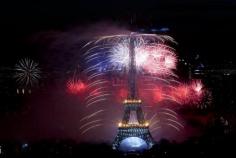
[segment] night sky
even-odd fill
[[[91,1],[64,2],[50,1],[29,2],[25,1],[18,2],[3,2],[1,10],[1,20],[2,42],[5,51],[14,52],[23,49],[21,52],[27,52],[19,42],[23,42],[24,38],[37,32],[48,30],[63,30],[72,27],[82,26],[87,24],[91,24],[101,21],[110,21],[119,25],[124,25],[130,28],[141,28],[146,27],[150,28],[155,27],[159,28],[166,27],[170,28],[170,33],[180,44],[180,52],[184,54],[200,53],[213,62],[217,59],[222,60],[222,53],[224,53],[224,58],[230,58],[233,42],[229,37],[233,37],[235,34],[235,2],[230,0],[202,1],[157,1],[155,0],[147,2],[143,1]],[[211,59],[212,55],[214,55],[215,59]],[[10,46],[14,44],[14,48]]]
[[[179,43],[176,47],[178,56],[192,62],[198,53],[202,62],[207,65],[212,65],[235,64],[234,51],[236,29],[236,2],[232,0],[207,0],[203,1],[195,0],[191,1],[185,0],[181,1],[159,0],[142,1],[134,0],[128,2],[124,0],[116,1],[112,0],[94,1],[90,0],[82,1],[78,0],[75,2],[41,1],[37,2],[29,1],[15,1],[3,2],[0,6],[0,16],[1,20],[0,31],[1,36],[0,61],[1,68],[8,67],[12,68],[18,60],[25,57],[29,57],[40,63],[42,70],[44,70],[42,88],[35,91],[32,95],[21,98],[16,98],[9,96],[5,89],[12,91],[15,88],[15,84],[5,85],[1,85],[1,93],[2,105],[9,108],[2,108],[0,120],[0,139],[27,141],[37,140],[50,138],[71,139],[78,141],[112,141],[115,135],[116,129],[116,124],[122,114],[118,100],[111,104],[106,102],[109,106],[103,116],[104,120],[110,120],[110,112],[114,112],[115,119],[107,123],[107,128],[101,129],[95,132],[91,132],[85,137],[79,133],[80,120],[84,115],[82,97],[68,95],[65,91],[65,80],[73,73],[81,59],[80,53],[80,48],[87,42],[97,36],[136,31],[143,29],[149,30],[154,29],[169,28],[167,34],[173,37]],[[186,114],[180,116],[180,119],[183,124],[190,124],[182,134],[171,133],[164,135],[168,138],[182,140],[189,136],[196,135],[203,132],[204,128],[212,114],[202,116],[190,116]],[[11,72],[6,74],[11,76]],[[159,134],[158,139],[162,138]]]

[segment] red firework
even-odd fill
[[[175,99],[176,100],[181,103],[184,104],[195,104],[199,102],[202,98],[204,93],[203,90],[203,86],[201,82],[202,81],[196,80],[198,81],[194,81],[189,84],[184,84],[177,87],[172,94]]]
[[[144,70],[150,73],[157,74],[165,75],[168,74],[172,74],[172,70],[176,68],[176,56],[173,49],[165,45],[161,44],[157,44],[155,45],[147,46],[145,45],[141,47],[137,48],[137,61],[141,60],[142,61],[142,66]]]
[[[163,100],[163,93],[162,89],[158,88],[156,88],[153,92],[153,99],[155,102],[159,102]]]
[[[85,82],[84,84],[81,80],[80,80],[72,78],[73,79],[69,79],[67,82],[67,86],[66,84],[68,92],[72,94],[76,94],[81,92],[85,90],[86,88]]]

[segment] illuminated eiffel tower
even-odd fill
[[[135,43],[135,35],[131,34],[129,38],[129,60],[128,81],[128,87],[129,89],[128,98],[124,100],[123,105],[124,103],[124,115],[122,120],[123,121],[118,124],[118,132],[113,143],[113,149],[114,149],[127,152],[138,152],[144,150],[150,149],[153,146],[154,142],[149,130],[149,124],[144,118],[144,116],[141,105],[142,105],[142,100],[138,99],[136,82],[136,71],[135,50],[134,51]]]

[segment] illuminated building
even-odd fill
[[[124,107],[124,115],[122,120],[118,125],[118,132],[113,143],[113,149],[119,150],[125,152],[140,152],[144,150],[150,149],[153,146],[154,142],[152,137],[149,131],[149,124],[144,118],[144,117],[141,105],[142,105],[142,100],[138,99],[136,83],[136,66],[135,59],[134,44],[135,40],[131,33],[131,35],[129,41],[130,41],[129,56],[130,60],[129,58],[128,86],[129,90],[128,99],[125,99],[123,103]]]

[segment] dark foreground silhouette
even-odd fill
[[[190,158],[205,158],[219,156],[226,158],[229,157],[235,157],[236,153],[235,146],[235,136],[222,136],[215,137],[207,135],[200,138],[192,138],[182,143],[177,143],[168,141],[164,139],[159,142],[151,149],[142,153],[122,153],[112,150],[111,145],[103,143],[101,144],[92,144],[86,143],[78,144],[72,141],[64,140],[46,140],[38,142],[26,144],[17,142],[1,141],[1,153],[0,157],[7,158],[83,158],[94,157],[103,158],[110,157],[108,158],[129,157],[157,158],[169,158],[173,157]]]

